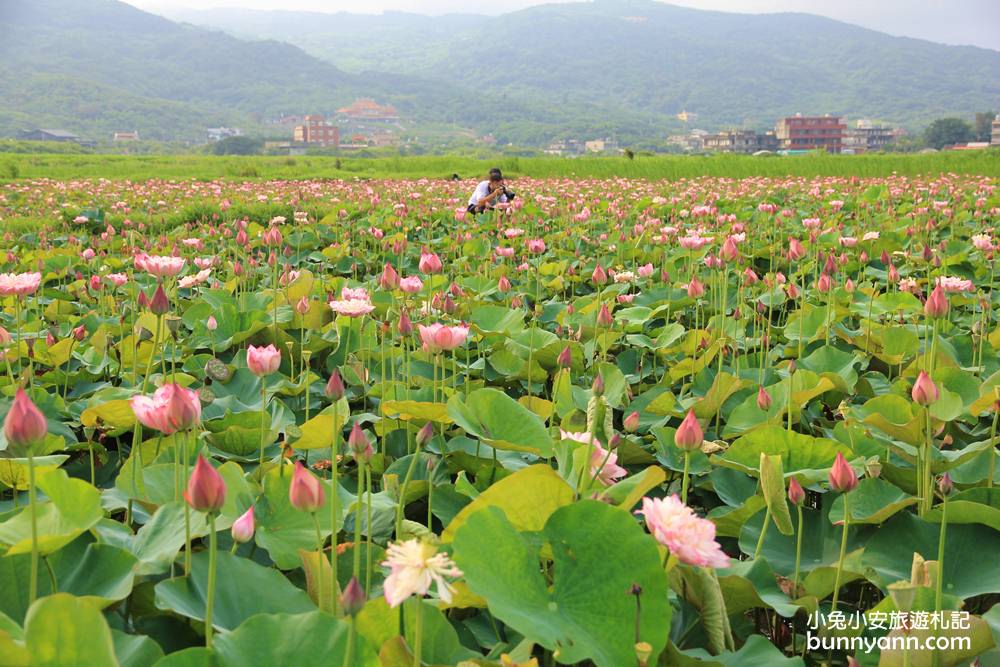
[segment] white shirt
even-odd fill
[[[490,195],[489,182],[487,179],[478,184],[468,203],[470,205],[478,205],[480,200]],[[494,202],[507,202],[507,197],[505,194],[501,194],[498,198],[493,200]]]

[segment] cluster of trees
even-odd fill
[[[991,140],[992,123],[998,114],[993,110],[975,113],[973,124],[959,117],[948,117],[935,120],[925,129],[922,137],[925,145],[932,148],[939,149],[945,146],[973,142],[987,142]]]

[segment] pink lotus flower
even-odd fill
[[[614,452],[609,452],[601,447],[600,444],[595,443],[591,456],[590,471],[590,475],[605,486],[610,486],[620,479],[627,475],[627,469],[617,465],[617,454]]]
[[[637,268],[637,273],[640,278],[648,278],[652,276],[655,270],[651,262]]]
[[[540,239],[532,239],[527,241],[526,245],[529,252],[533,254],[541,254],[545,252],[546,246],[544,240]]]
[[[423,288],[422,280],[417,276],[409,276],[411,277],[402,278],[399,282],[399,288],[405,293],[410,294],[419,293]]]
[[[30,273],[4,273],[0,274],[0,295],[5,296],[26,296],[35,293],[40,285],[41,277],[41,273],[37,272]]]
[[[280,351],[271,344],[265,347],[257,347],[250,345],[247,350],[247,365],[250,371],[259,377],[269,375],[277,371],[280,365],[281,359]]]
[[[716,528],[714,522],[699,517],[674,494],[664,499],[643,498],[643,506],[636,513],[644,516],[647,527],[655,539],[669,550],[681,562],[692,566],[722,568],[730,566],[730,559],[722,550],[715,538]]]
[[[448,326],[438,323],[427,326],[418,325],[419,334],[425,351],[436,353],[453,350],[463,344],[467,338],[469,331],[468,326]]]
[[[122,286],[128,282],[128,278],[127,274],[121,273],[111,273],[103,277],[104,281],[118,287]]]
[[[226,492],[225,484],[221,476],[216,470],[200,453],[186,489],[183,494],[185,499],[191,508],[197,511],[212,513],[218,512],[224,504]]]
[[[940,276],[935,279],[936,287],[941,287],[946,293],[971,292],[975,292],[975,286],[972,280],[959,278],[954,276]]]
[[[169,256],[152,256],[142,253],[135,257],[134,262],[136,268],[143,270],[153,276],[160,278],[177,276],[183,269],[186,262],[184,258]]]
[[[444,577],[459,577],[463,574],[446,554],[437,553],[434,546],[414,538],[405,542],[390,543],[382,566],[390,568],[390,573],[384,583],[384,592],[387,603],[394,609],[414,594],[424,596],[436,583],[438,595],[443,602],[451,603],[453,589]]]
[[[367,299],[343,299],[329,302],[329,307],[338,314],[350,317],[361,317],[371,312],[375,309],[374,305]]]
[[[130,398],[130,405],[138,421],[145,426],[167,435],[191,428],[201,420],[201,404],[197,391],[190,390],[173,383],[168,383],[156,390],[151,397],[139,395]]]

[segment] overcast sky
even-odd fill
[[[705,9],[755,13],[789,11],[813,13],[893,34],[914,37],[952,44],[968,44],[1000,50],[1000,0],[673,0],[673,4]],[[243,7],[258,9],[306,10],[331,12],[342,11],[376,13],[386,10],[401,10],[434,15],[449,12],[487,13],[503,13],[533,5],[562,0],[509,0],[493,3],[485,1],[471,2],[459,0],[125,0],[144,9],[169,13],[170,9],[182,8]]]

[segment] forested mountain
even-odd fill
[[[144,138],[200,140],[209,125],[238,125],[261,135],[270,130],[265,121],[281,114],[328,113],[362,95],[397,105],[405,117],[417,123],[450,124],[496,135],[501,142],[538,143],[560,137],[616,136],[626,141],[662,136],[681,127],[675,113],[685,109],[699,114],[697,125],[709,129],[726,125],[771,126],[777,117],[797,112],[872,117],[917,128],[939,115],[964,115],[1000,104],[1000,52],[896,37],[806,14],[743,15],[686,9],[648,0],[616,0],[539,6],[498,16],[456,15],[429,17],[403,13],[366,15],[216,10],[159,17],[115,0],[0,0],[0,134],[11,135],[21,129],[56,126],[99,140],[118,130],[139,130]]]

